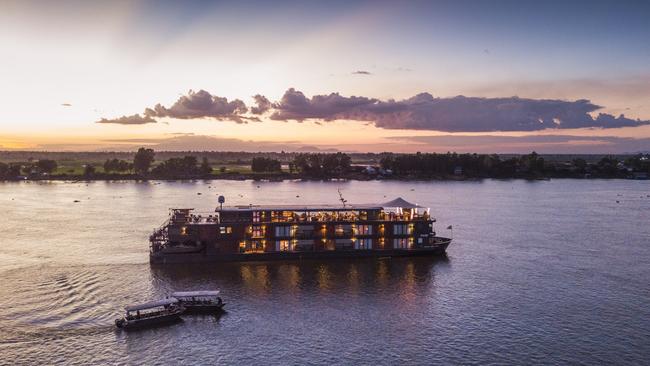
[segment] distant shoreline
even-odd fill
[[[327,178],[323,177],[287,176],[250,174],[225,174],[220,175],[189,177],[157,177],[153,176],[147,177],[128,175],[102,176],[59,176],[41,177],[22,179],[0,179],[0,182],[45,182],[49,181],[68,182],[121,181],[189,181],[212,180],[239,181],[279,182],[292,181],[302,181],[306,182],[325,181],[380,181],[399,182],[438,181],[442,182],[453,181],[510,180],[539,181],[546,181],[560,179],[597,180],[647,180],[646,178],[618,177],[597,176],[595,177],[573,176],[560,176],[538,177],[529,176],[505,177],[471,177],[463,176],[429,177],[420,176],[398,177],[399,176],[385,177],[358,175]]]
[[[588,157],[541,155],[534,152],[525,155],[509,156],[448,153],[444,154],[428,153],[403,154],[393,153],[372,154],[320,153],[248,153],[226,152],[185,153],[155,152],[150,149],[141,148],[133,154],[109,155],[93,153],[38,153],[30,152],[14,153],[0,152],[0,160],[4,157],[6,162],[0,162],[0,181],[118,181],[165,180],[169,181],[186,180],[276,181],[297,180],[307,181],[348,180],[366,181],[373,180],[402,181],[475,181],[485,179],[518,179],[525,180],[574,179],[626,179],[647,180],[650,173],[650,155],[639,154],[632,156],[592,156]]]

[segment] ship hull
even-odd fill
[[[264,261],[301,260],[339,258],[395,257],[426,256],[445,256],[447,247],[451,244],[451,239],[443,238],[438,238],[438,242],[435,246],[406,249],[362,250],[305,251],[285,252],[238,253],[232,254],[217,254],[211,255],[200,253],[176,253],[172,254],[164,253],[151,253],[150,258],[150,263],[155,264],[192,263],[227,262]]]
[[[159,326],[173,323],[181,321],[181,312],[177,312],[179,313],[170,314],[149,318],[144,318],[129,320],[120,319],[116,322],[116,326],[123,329],[128,330],[132,330]]]

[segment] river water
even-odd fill
[[[650,184],[646,181],[610,180],[494,181],[477,182],[273,182],[229,181],[165,182],[40,182],[0,183],[0,325],[0,364],[440,364],[647,364],[650,359]],[[169,207],[192,207],[205,212],[213,211],[219,194],[226,196],[227,204],[337,203],[339,188],[350,203],[384,202],[398,197],[430,207],[441,234],[453,234],[444,228],[452,224],[454,240],[445,259],[425,258],[375,259],[150,267],[148,260],[148,233],[165,220]],[[124,305],[163,297],[171,291],[220,288],[229,311],[224,315],[189,318],[171,326],[133,332],[117,331],[112,324]]]

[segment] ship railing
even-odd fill
[[[347,216],[313,216],[305,218],[301,217],[298,217],[291,219],[264,221],[264,223],[287,223],[291,224],[310,223],[348,222],[353,223],[363,221],[377,221],[394,222],[417,221],[422,221],[431,220],[430,216],[385,215],[382,215],[375,218],[345,217]]]
[[[168,235],[167,226],[164,226],[158,229],[155,229],[150,237],[150,249],[152,252],[156,252],[162,249],[167,246],[168,240]]]
[[[173,221],[173,223],[178,224],[191,224],[214,223],[218,223],[220,222],[219,217],[218,215],[212,215],[210,214],[206,216],[200,215],[202,214],[191,214],[184,220],[177,221]]]

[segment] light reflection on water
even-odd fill
[[[189,363],[248,363],[281,364],[324,363],[430,364],[435,363],[643,363],[650,355],[650,284],[650,226],[650,197],[647,182],[558,180],[547,182],[501,181],[467,182],[293,182],[271,183],[213,181],[209,182],[29,182],[0,184],[0,200],[5,214],[0,222],[0,324],[0,360],[14,364],[55,363]],[[148,265],[146,240],[151,229],[164,221],[168,207],[192,207],[211,212],[219,194],[225,194],[229,204],[268,203],[336,203],[339,187],[350,202],[383,202],[398,196],[432,207],[440,231],[452,223],[455,237],[447,258],[412,258],[158,266]],[[186,318],[182,323],[133,333],[116,331],[111,324],[125,304],[162,297],[176,289],[221,288],[229,310],[223,317]]]

